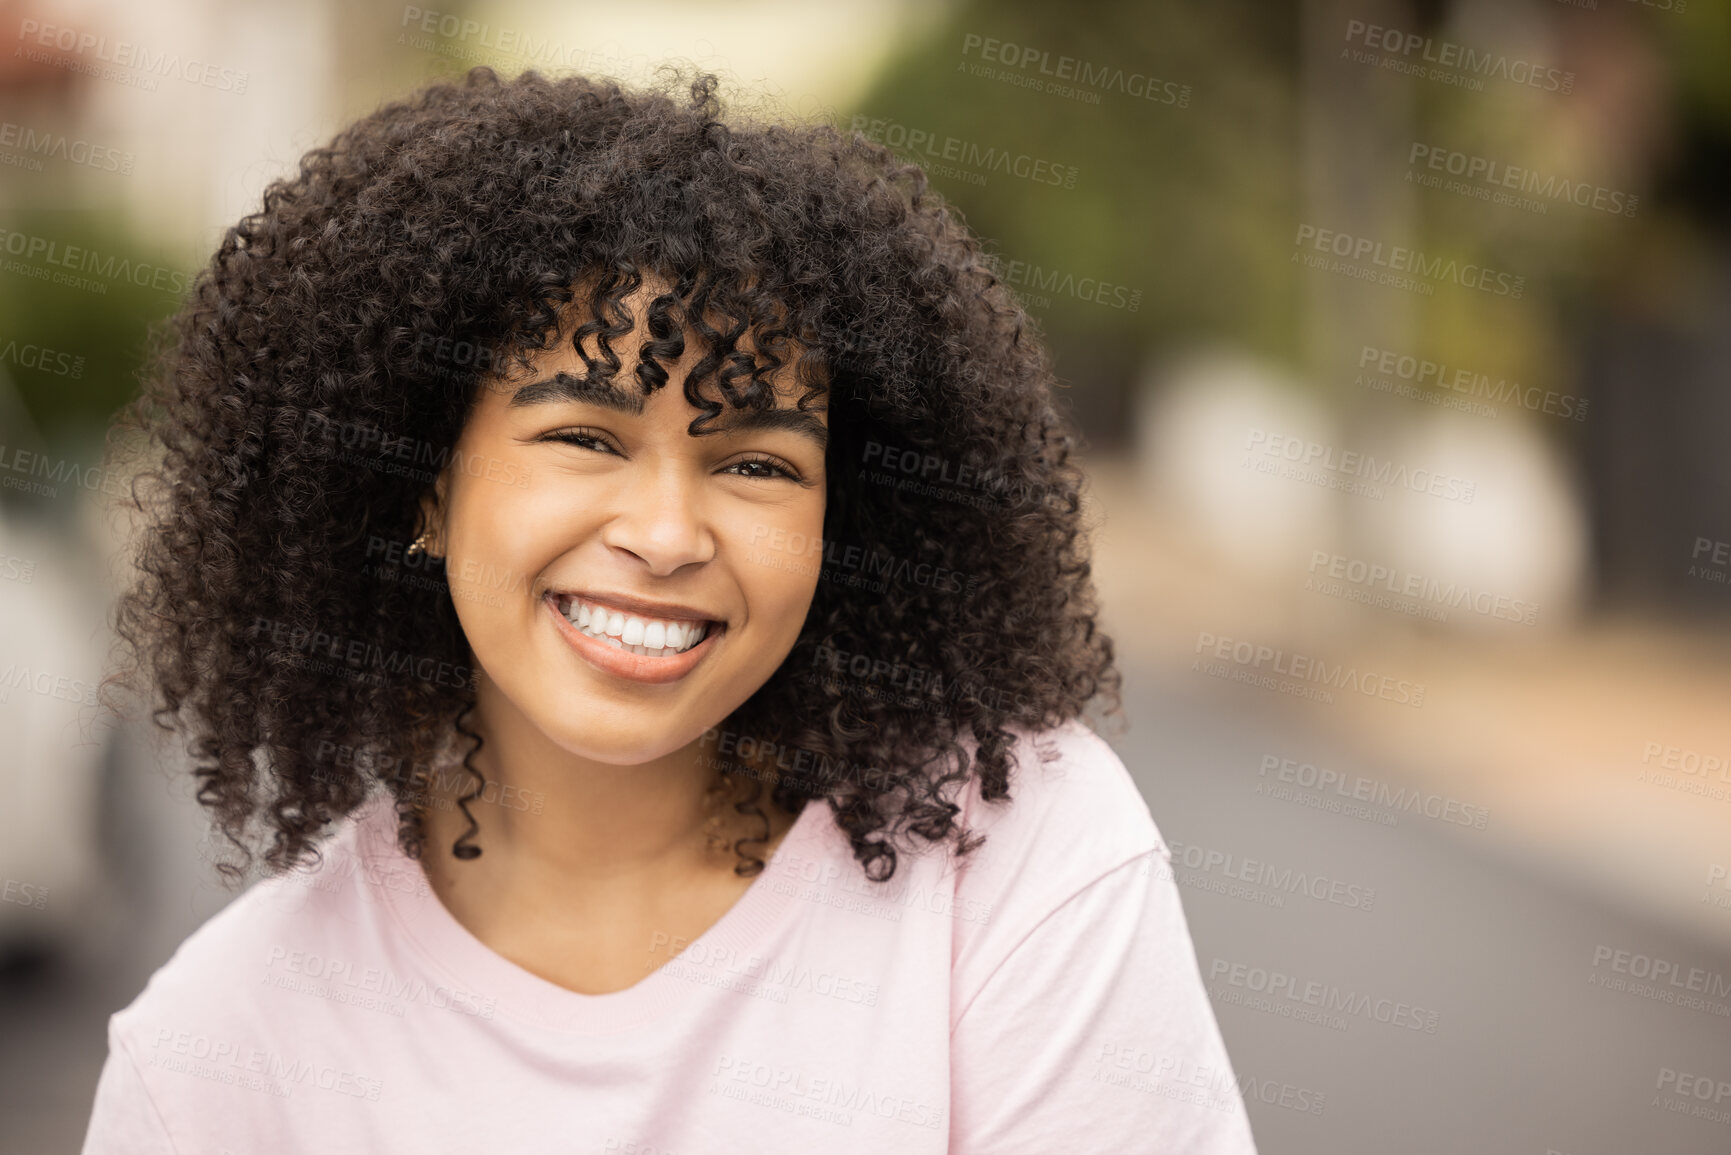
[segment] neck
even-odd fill
[[[459,874],[481,873],[538,887],[579,889],[636,878],[664,877],[733,866],[735,854],[712,846],[709,831],[729,839],[762,836],[763,822],[734,813],[730,798],[719,802],[710,792],[717,777],[712,743],[700,738],[661,757],[635,765],[617,765],[585,759],[556,744],[514,707],[491,679],[481,677],[469,728],[482,735],[482,744],[469,759],[487,781],[466,805],[478,828],[463,844],[481,848],[481,858],[461,862],[452,856],[452,844],[470,828],[458,800],[478,787],[474,776],[460,770],[437,775],[428,790],[427,852]],[[770,817],[770,838],[785,825],[765,792],[759,795],[759,807]],[[473,745],[465,736],[458,749]],[[765,847],[751,847],[766,858]],[[486,871],[472,869],[483,861]]]

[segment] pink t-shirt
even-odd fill
[[[1120,758],[1083,722],[1019,739],[1009,805],[982,803],[972,782],[958,796],[966,823],[990,836],[971,862],[938,849],[904,854],[889,885],[866,881],[826,803],[807,804],[761,876],[704,936],[663,946],[671,960],[632,987],[603,995],[578,994],[521,969],[474,938],[433,895],[418,864],[397,851],[389,800],[376,799],[330,834],[323,867],[258,882],[188,938],[129,1007],[113,1015],[85,1155],[273,1155],[277,1153],[510,1152],[516,1155],[710,1155],[748,1152],[990,1155],[1161,1152],[1255,1155],[1248,1119],[1202,982],[1164,842]]]

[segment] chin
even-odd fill
[[[581,735],[569,735],[569,740],[558,743],[580,757],[604,764],[622,766],[637,766],[649,763],[680,750],[702,735],[703,731],[700,727],[687,736],[670,741],[645,742],[624,734],[618,735],[616,740],[608,740],[609,736],[598,735],[592,731]]]

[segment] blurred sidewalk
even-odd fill
[[[1490,809],[1485,835],[1536,869],[1563,876],[1619,905],[1731,950],[1731,890],[1724,886],[1731,855],[1731,769],[1700,773],[1698,759],[1731,757],[1731,636],[1650,621],[1598,620],[1540,630],[1511,625],[1502,631],[1454,633],[1302,590],[1301,580],[1280,587],[1234,584],[1228,572],[1139,490],[1133,460],[1103,456],[1083,461],[1092,485],[1084,500],[1095,532],[1095,570],[1107,628],[1124,660],[1258,712],[1281,713],[1333,738],[1386,779]],[[1309,701],[1193,672],[1202,632],[1387,672],[1427,687],[1420,709],[1338,691],[1332,704]]]

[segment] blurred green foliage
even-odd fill
[[[1306,62],[1299,19],[1332,19],[1329,8],[1222,0],[1204,5],[1103,0],[1084,9],[1019,0],[965,0],[928,39],[906,45],[843,121],[928,167],[934,185],[1003,257],[1142,289],[1135,313],[1052,293],[1049,303],[1022,293],[1077,392],[1120,395],[1094,410],[1120,416],[1148,355],[1215,341],[1263,355],[1341,403],[1352,404],[1335,367],[1306,364],[1307,293],[1340,291],[1333,274],[1293,265],[1295,223],[1350,230],[1353,220],[1318,219],[1306,199],[1304,123],[1307,68],[1377,70],[1324,52]],[[1410,135],[1366,158],[1371,204],[1407,172],[1407,141],[1421,141],[1642,198],[1639,212],[1624,218],[1561,201],[1540,209],[1500,205],[1457,192],[1403,185],[1411,206],[1401,232],[1373,239],[1521,275],[1527,288],[1519,300],[1444,284],[1416,302],[1413,354],[1550,389],[1569,390],[1580,373],[1577,329],[1595,301],[1628,291],[1629,269],[1659,251],[1686,251],[1731,219],[1723,178],[1731,127],[1731,5],[1700,2],[1679,12],[1618,3],[1593,12],[1543,4],[1442,3],[1380,9],[1374,3],[1355,15],[1513,55],[1530,54],[1581,72],[1581,87],[1565,95],[1492,80],[1482,91],[1411,78]],[[1182,108],[1099,86],[1098,104],[1027,84],[1050,76],[1060,57],[1191,86],[1193,97]],[[1073,189],[1007,175],[945,172],[941,144],[949,139],[1041,157],[1078,170]],[[1666,153],[1629,125],[1652,95],[1660,131],[1679,121],[1686,139]],[[1023,65],[978,69],[985,37]],[[1349,138],[1353,106],[1325,111]],[[1666,292],[1680,295],[1691,279],[1667,267]],[[940,144],[906,147],[914,128]],[[1665,180],[1683,153],[1690,171]]]
[[[172,292],[137,284],[127,276],[71,271],[104,291],[47,281],[15,271],[0,271],[0,350],[14,349],[1,365],[50,448],[87,443],[137,391],[151,326],[173,313],[180,301]],[[59,245],[61,254],[70,245],[97,256],[97,268],[184,272],[179,261],[156,252],[122,227],[118,213],[91,209],[61,210],[34,208],[7,214],[6,230]],[[34,366],[23,365],[18,359],[26,345],[63,355]],[[59,272],[38,256],[8,256],[10,261]]]
[[[1135,312],[1062,293],[1030,308],[1060,345],[1095,339],[1142,347],[1177,338],[1219,336],[1276,355],[1292,350],[1297,321],[1286,249],[1295,208],[1298,139],[1292,96],[1296,59],[1296,8],[1229,2],[1212,6],[1112,2],[1079,10],[1043,3],[962,3],[939,32],[894,59],[849,119],[894,148],[886,125],[874,134],[870,122],[878,119],[928,131],[940,142],[929,149],[896,150],[921,163],[942,159],[943,142],[1025,154],[1076,170],[1073,189],[990,170],[983,185],[936,173],[932,183],[1003,256],[1076,278],[1092,277],[1142,291]],[[1085,64],[1097,82],[1091,86],[1058,80],[1059,92],[1023,85],[1081,71]],[[987,37],[999,42],[995,56],[1027,59],[1021,68],[981,62]],[[1066,87],[1097,96],[1098,103],[1062,92]]]

